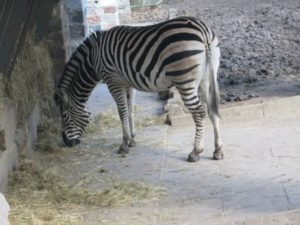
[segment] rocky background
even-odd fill
[[[205,22],[213,29],[220,39],[221,53],[221,63],[219,73],[219,82],[221,87],[222,99],[222,103],[238,101],[255,98],[259,99],[267,97],[288,96],[300,94],[300,1],[296,0],[278,1],[280,0],[268,1],[261,1],[255,0],[249,1],[239,0],[226,0],[222,1],[216,0],[211,1],[205,0],[192,0],[188,1],[182,0],[163,1],[165,3],[159,8],[155,8],[148,11],[144,9],[133,11],[132,18],[135,22],[157,21],[164,20],[169,17],[185,15],[195,17]]]

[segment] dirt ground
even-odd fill
[[[296,95],[300,94],[300,1],[296,0],[278,1],[280,0],[211,0],[170,0],[165,2],[160,9],[153,9],[152,14],[138,11],[132,16],[135,21],[157,21],[165,19],[171,14],[174,16],[181,16],[183,15],[192,16],[204,21],[213,29],[220,39],[221,55],[221,64],[219,74],[219,81],[221,88],[223,103],[246,100],[259,97],[259,99],[265,98]]]

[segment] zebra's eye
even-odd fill
[[[66,111],[65,111],[63,112],[62,113],[62,117],[63,119],[67,119],[68,116]]]

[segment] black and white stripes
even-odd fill
[[[198,88],[208,108],[209,115],[213,123],[215,131],[215,149],[214,158],[219,159],[223,157],[221,149],[221,140],[219,136],[219,118],[218,105],[219,97],[217,79],[217,74],[220,54],[217,37],[205,24],[191,17],[182,17],[149,26],[139,27],[118,26],[107,31],[94,33],[83,42],[73,54],[66,66],[57,89],[56,99],[60,103],[63,123],[63,136],[66,144],[72,146],[78,144],[88,120],[88,114],[85,110],[85,104],[97,82],[103,80],[107,85],[117,105],[123,128],[123,142],[120,148],[119,153],[128,153],[128,147],[135,145],[134,137],[135,133],[133,115],[134,89],[145,91],[164,91],[174,86],[178,89],[184,103],[191,112],[196,125],[195,144],[193,151],[189,154],[189,161],[198,161],[199,153],[203,151],[203,119],[205,115],[205,108],[199,97]]]

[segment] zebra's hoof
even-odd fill
[[[213,159],[216,160],[220,160],[224,158],[224,153],[220,150],[216,150],[215,152],[214,150]]]
[[[128,146],[126,147],[121,146],[119,149],[118,154],[128,154],[129,153],[129,149]]]
[[[136,145],[136,141],[132,138],[129,143],[129,147],[135,147]]]
[[[191,152],[188,157],[187,161],[190,162],[195,162],[199,161],[200,157],[199,154],[195,154],[194,152]]]

